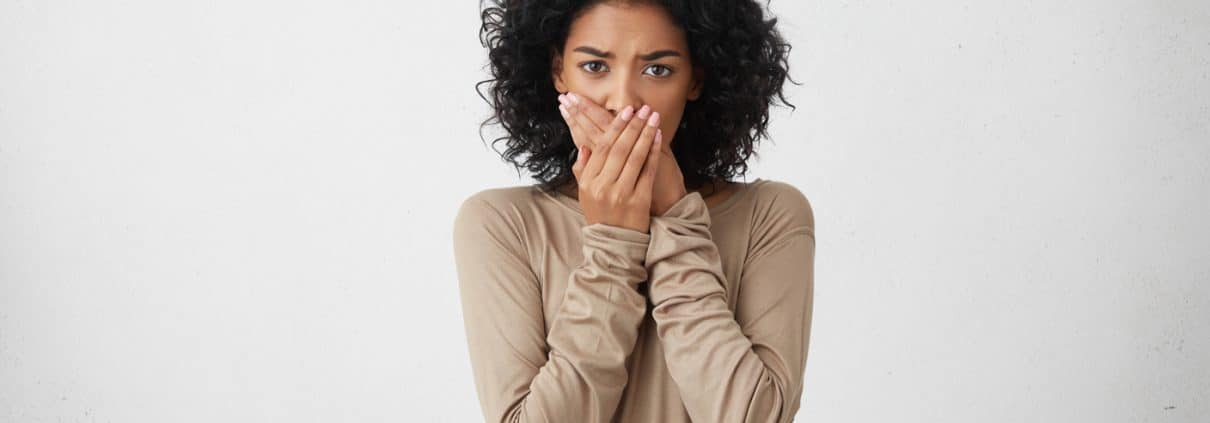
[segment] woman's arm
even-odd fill
[[[690,192],[663,215],[653,219],[647,263],[651,277],[651,297],[655,306],[653,314],[671,375],[679,388],[685,407],[694,421],[713,422],[791,422],[799,406],[808,347],[813,300],[814,228],[813,213],[805,197],[790,185],[780,184],[768,206],[755,215],[752,245],[739,282],[736,313],[729,310],[719,252],[711,237],[709,212],[699,192]]]
[[[647,233],[605,224],[595,224],[582,227],[584,261],[570,273],[561,307],[546,335],[540,283],[531,269],[522,236],[514,230],[523,226],[509,223],[507,217],[483,199],[473,197],[462,204],[454,223],[454,245],[466,332],[475,383],[485,419],[494,422],[607,422],[613,416],[628,378],[625,361],[635,345],[638,329],[646,311],[646,298],[634,288],[648,277],[643,262],[651,236]]]

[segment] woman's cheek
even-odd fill
[[[660,125],[661,149],[662,150],[670,151],[670,146],[674,139],[675,133],[675,128],[662,122]]]
[[[661,112],[661,121],[660,123],[662,146],[668,149],[675,140],[676,133],[679,128],[680,116],[667,115],[667,117]]]

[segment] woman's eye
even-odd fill
[[[663,71],[662,73],[654,74],[654,76],[661,77],[667,76],[671,73],[671,69],[669,67],[662,65],[654,65],[648,68],[649,69],[662,69]]]
[[[604,63],[597,61],[592,62],[588,62],[581,65],[581,67],[591,73],[596,73],[600,71],[598,70],[589,68],[595,65],[599,67],[604,67]]]

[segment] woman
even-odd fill
[[[744,172],[755,141],[766,134],[769,104],[782,94],[788,48],[758,3],[746,0],[686,1],[501,1],[483,9],[482,41],[490,49],[492,119],[507,130],[505,159],[534,173],[540,184],[480,190],[465,201],[456,216],[453,238],[470,360],[482,411],[488,422],[790,422],[798,410],[808,349],[813,298],[814,218],[808,199],[790,184],[758,178],[750,183],[730,182],[731,177]]]

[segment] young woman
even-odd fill
[[[791,422],[799,407],[808,349],[813,300],[814,218],[807,197],[788,183],[764,179],[742,184],[728,179],[745,172],[756,140],[767,135],[768,108],[782,93],[788,48],[758,3],[747,0],[705,1],[501,1],[483,8],[481,33],[491,61],[490,96],[493,118],[506,129],[504,159],[533,173],[540,184],[481,190],[464,201],[456,217],[453,239],[470,359],[482,412],[489,422]]]

